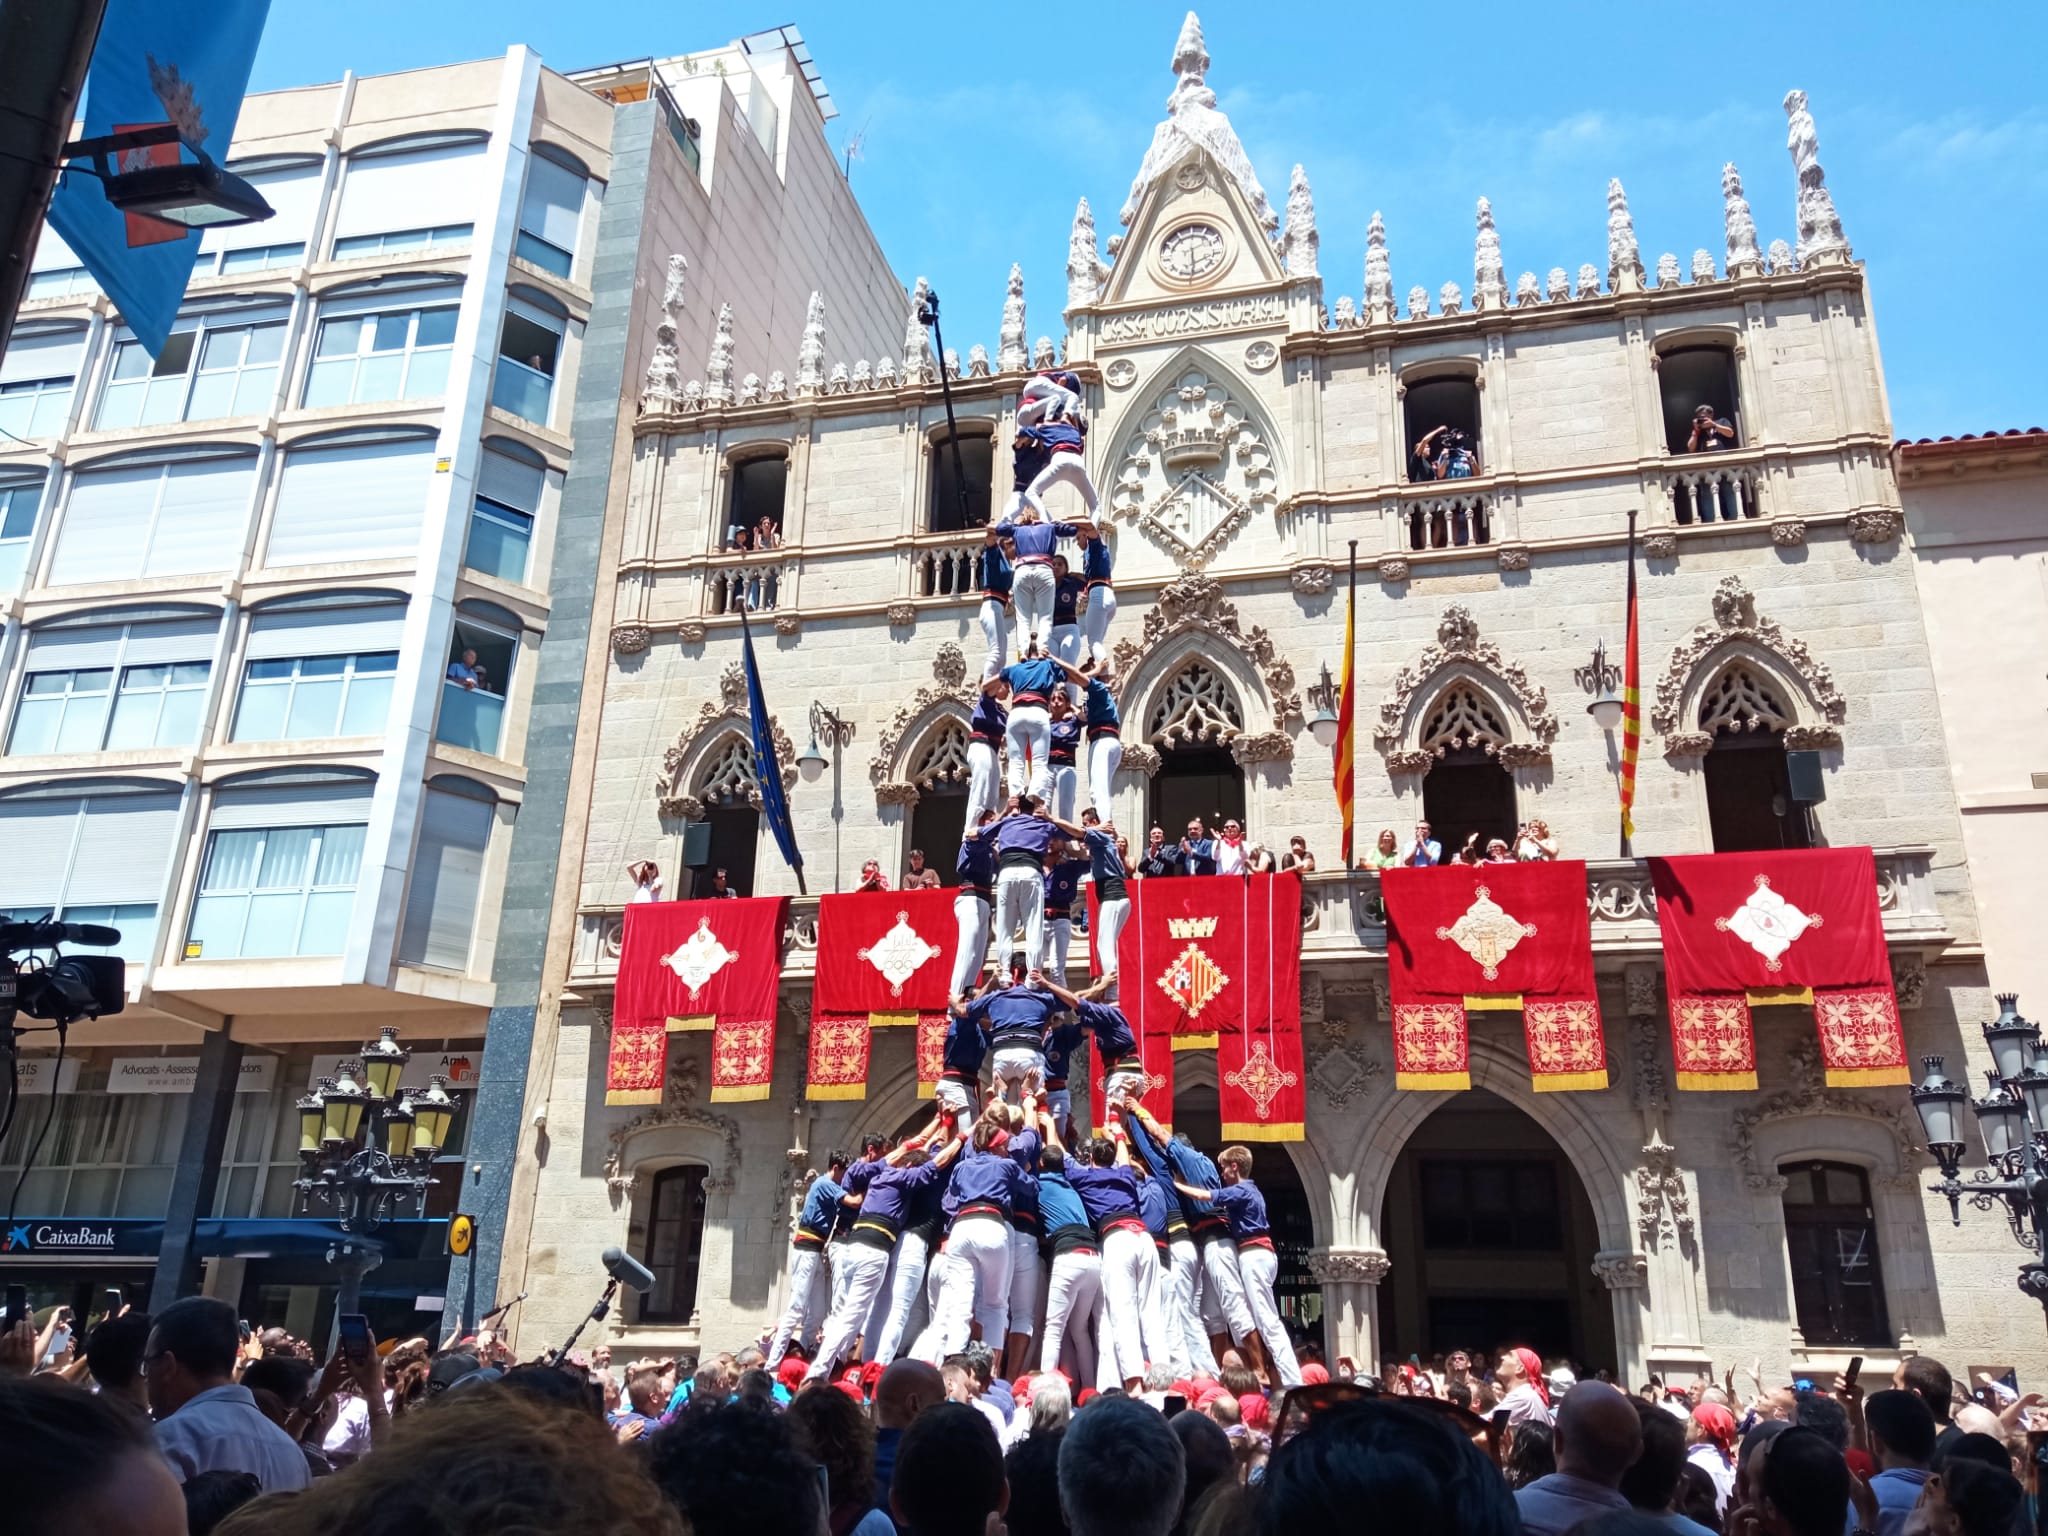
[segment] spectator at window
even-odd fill
[[[1468,434],[1456,428],[1446,430],[1441,450],[1435,461],[1436,477],[1440,480],[1470,478],[1479,473],[1479,460],[1476,446]]]
[[[1478,861],[1488,864],[1503,864],[1516,862],[1505,839],[1495,837],[1486,842],[1484,857]]]
[[[1170,845],[1165,842],[1163,830],[1155,825],[1149,830],[1145,857],[1137,864],[1137,874],[1142,878],[1179,876],[1186,873],[1185,860],[1179,845]]]
[[[1514,853],[1516,860],[1526,862],[1552,861],[1558,857],[1559,844],[1548,828],[1547,823],[1539,818],[1531,818],[1518,829]]]
[[[657,866],[653,861],[642,860],[627,864],[626,870],[635,888],[629,899],[629,904],[651,903],[661,900],[662,879]]]
[[[1270,850],[1263,843],[1252,843],[1247,846],[1245,854],[1245,872],[1253,874],[1269,874],[1277,872],[1278,864]]]
[[[484,684],[484,671],[478,662],[477,652],[471,648],[464,648],[457,660],[451,661],[447,670],[447,678],[460,684],[464,689],[473,691]]]
[[[1247,873],[1250,846],[1244,839],[1241,826],[1235,819],[1226,820],[1221,834],[1214,839],[1215,873],[1222,875]]]
[[[1217,851],[1217,840],[1197,817],[1189,822],[1180,847],[1183,873],[1194,876],[1214,875],[1222,872],[1219,867]]]
[[[1685,451],[1692,453],[1723,450],[1734,447],[1736,433],[1731,421],[1717,415],[1712,404],[1702,404],[1695,410]]]
[[[731,529],[730,549],[736,552],[750,552],[753,547],[752,537],[749,530],[742,525]]]
[[[1290,838],[1288,852],[1281,858],[1279,866],[1283,872],[1291,871],[1306,874],[1316,872],[1315,856],[1307,850],[1304,836],[1296,834]]]
[[[779,530],[770,515],[762,514],[755,527],[753,541],[754,548],[761,551],[768,551],[780,548],[783,541]]]
[[[859,883],[856,888],[856,892],[887,892],[890,888],[890,883],[876,860],[867,860],[862,866]]]
[[[1398,866],[1403,862],[1403,857],[1396,835],[1391,828],[1381,828],[1373,845],[1358,856],[1356,862],[1357,868],[1375,870]]]
[[[1442,847],[1440,842],[1429,837],[1430,825],[1427,821],[1420,821],[1415,826],[1414,835],[1402,853],[1399,862],[1408,867],[1428,867],[1442,862]]]
[[[906,890],[939,888],[942,882],[938,872],[926,866],[923,850],[912,848],[908,854],[908,868],[902,879],[902,888]]]
[[[1479,833],[1475,831],[1469,834],[1453,857],[1452,862],[1468,865],[1477,865],[1484,861],[1484,848],[1481,842]]]
[[[730,887],[728,870],[722,867],[713,867],[704,889],[700,894],[702,899],[737,899],[739,893]]]

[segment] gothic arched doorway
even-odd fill
[[[1453,859],[1469,835],[1477,834],[1482,851],[1489,838],[1502,838],[1512,846],[1516,835],[1515,783],[1498,755],[1510,740],[1500,708],[1471,683],[1461,681],[1443,692],[1425,720],[1420,745],[1437,759],[1423,780],[1424,815],[1447,860]]]
[[[1590,1266],[1600,1244],[1593,1209],[1578,1174],[1555,1140],[1531,1116],[1486,1090],[1469,1090],[1446,1101],[1414,1131],[1397,1157],[1386,1187],[1381,1227],[1393,1270],[1378,1289],[1381,1356],[1386,1362],[1462,1349],[1492,1358],[1507,1346],[1527,1345],[1548,1360],[1562,1356],[1588,1368],[1616,1366],[1616,1343],[1609,1296]]]
[[[1784,732],[1793,725],[1791,714],[1771,682],[1753,668],[1738,662],[1725,670],[1702,696],[1698,717],[1700,729],[1713,738],[1703,764],[1713,848],[1717,852],[1806,848],[1814,845],[1809,810],[1792,800]]]
[[[1323,1350],[1322,1291],[1309,1272],[1308,1254],[1315,1242],[1309,1200],[1293,1158],[1283,1145],[1259,1144],[1248,1147],[1253,1155],[1252,1179],[1266,1200],[1279,1266],[1275,1300],[1297,1337]],[[1213,1084],[1195,1083],[1175,1088],[1173,1129],[1212,1157],[1222,1146],[1218,1091]]]

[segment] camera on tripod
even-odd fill
[[[117,955],[64,954],[56,952],[62,942],[109,947],[121,941],[118,928],[45,919],[0,923],[0,1030],[11,1029],[19,1013],[64,1026],[83,1018],[96,1018],[122,1012],[125,1006],[125,961]]]

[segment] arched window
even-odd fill
[[[931,458],[930,490],[926,527],[931,532],[955,532],[986,525],[990,519],[995,458],[993,430],[986,422],[972,421],[959,423],[957,475],[952,435],[941,425],[927,436]],[[964,501],[960,490],[965,483]]]
[[[1513,842],[1517,823],[1514,779],[1497,754],[1511,740],[1500,708],[1475,685],[1461,680],[1450,685],[1437,699],[1426,716],[1419,745],[1437,757],[1423,781],[1425,818],[1448,860],[1476,832],[1481,846],[1494,836]]]
[[[1667,449],[1671,454],[1723,451],[1744,446],[1738,389],[1738,376],[1732,343],[1713,343],[1676,346],[1659,353],[1657,371]],[[1694,421],[1702,410],[1708,413],[1706,419],[1729,429],[1732,435],[1703,427],[1695,437]]]
[[[725,544],[730,549],[758,549],[760,525],[765,517],[772,526],[774,542],[779,545],[784,525],[788,472],[788,452],[777,444],[769,452],[756,452],[734,459],[729,466],[730,489]]]
[[[919,798],[913,809],[908,847],[922,850],[927,868],[936,870],[945,884],[953,884],[966,811],[969,772],[967,762],[968,735],[963,723],[950,717],[925,739],[908,775],[919,791]]]
[[[1190,822],[1198,819],[1213,830],[1229,819],[1244,821],[1246,802],[1243,772],[1229,751],[1229,743],[1243,731],[1243,713],[1234,690],[1219,673],[1197,658],[1178,671],[1161,691],[1148,719],[1147,738],[1162,753],[1162,766],[1151,783],[1151,821],[1166,830],[1169,842],[1178,838]]]
[[[1815,1161],[1783,1166],[1778,1171],[1785,1181],[1783,1206],[1797,1323],[1807,1344],[1842,1348],[1892,1345],[1880,1268],[1874,1215],[1865,1170],[1849,1164]]]
[[[1736,662],[1720,673],[1702,696],[1698,717],[1699,729],[1714,739],[1703,764],[1713,846],[1716,852],[1812,847],[1814,841],[1809,811],[1792,799],[1784,731],[1795,722],[1774,682],[1746,663]]]
[[[646,1230],[641,1249],[656,1285],[640,1299],[639,1315],[641,1322],[687,1324],[695,1310],[706,1206],[705,1180],[709,1171],[701,1165],[685,1164],[662,1169],[653,1175],[646,1207]]]
[[[1431,376],[1404,383],[1405,449],[1408,455],[1407,479],[1414,481],[1460,478],[1484,472],[1481,433],[1480,390],[1476,372]],[[1468,464],[1455,451],[1461,448],[1470,456]]]
[[[710,832],[707,863],[695,871],[693,896],[707,895],[715,870],[726,870],[728,887],[744,896],[751,896],[760,818],[754,800],[758,791],[751,742],[735,732],[725,737],[701,767],[694,794],[705,806]]]

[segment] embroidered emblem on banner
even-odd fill
[[[1807,915],[1769,887],[1768,877],[1760,875],[1755,878],[1755,889],[1730,917],[1715,919],[1716,930],[1733,933],[1763,957],[1769,970],[1780,971],[1782,954],[1810,928],[1821,927],[1823,920],[1820,915]]]
[[[857,958],[869,963],[890,983],[893,995],[901,996],[904,983],[928,961],[941,955],[941,949],[928,943],[907,923],[907,912],[899,912],[895,926],[874,946],[857,950]]]
[[[1816,1021],[1822,1044],[1824,1065],[1832,1069],[1855,1071],[1907,1065],[1894,997],[1888,988],[1816,995]]]
[[[711,930],[708,919],[700,918],[697,928],[681,946],[661,960],[685,983],[694,1002],[704,987],[719,971],[741,958],[736,952],[729,950]]]
[[[735,1024],[719,1032],[714,1059],[714,1083],[723,1086],[765,1082],[769,1073],[771,1045],[769,1024]]]
[[[1190,1016],[1195,1016],[1229,984],[1229,979],[1198,944],[1191,942],[1157,979],[1162,990]]]
[[[1212,937],[1219,925],[1220,919],[1212,917],[1176,918],[1168,917],[1167,922],[1170,936],[1177,939],[1194,939]]]
[[[1436,938],[1453,942],[1481,967],[1487,980],[1497,979],[1499,963],[1525,938],[1536,935],[1537,926],[1520,922],[1491,900],[1487,886],[1475,887],[1474,902],[1451,927],[1436,929]]]
[[[1265,1041],[1252,1042],[1250,1057],[1243,1068],[1226,1074],[1226,1082],[1246,1093],[1253,1102],[1259,1119],[1268,1119],[1272,1103],[1280,1092],[1295,1085],[1298,1081],[1296,1074],[1286,1071],[1275,1062]]]
[[[1739,1000],[1687,996],[1677,1001],[1677,1043],[1682,1046],[1685,1060],[1680,1063],[1680,1070],[1714,1071],[1748,1071],[1754,1068],[1754,1051],[1746,1006]]]
[[[1605,1066],[1598,1004],[1587,1000],[1529,1004],[1525,1012],[1525,1033],[1533,1073],[1560,1075],[1599,1071]]]

